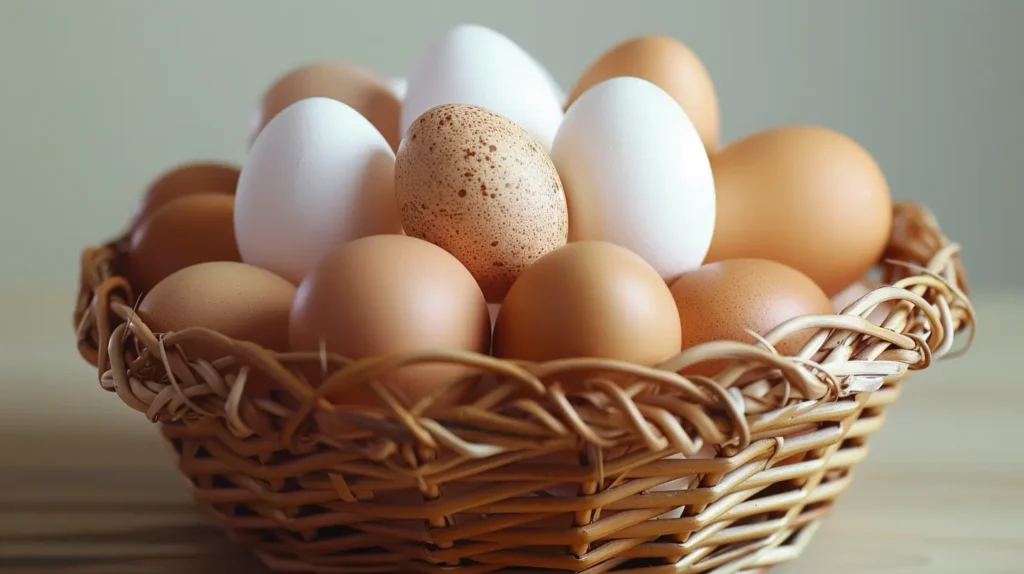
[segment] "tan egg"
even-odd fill
[[[290,345],[294,351],[318,351],[322,344],[330,352],[353,359],[384,356],[396,353],[432,349],[458,350],[487,354],[490,347],[490,321],[484,296],[471,275],[459,261],[439,247],[422,240],[403,235],[377,235],[354,240],[331,251],[301,283],[290,317]],[[468,368],[457,365],[431,364],[399,368],[386,383],[409,407],[437,387],[469,374]],[[366,386],[331,396],[336,402],[346,404],[378,404]],[[459,401],[461,391],[471,390],[472,378],[445,396],[450,401]]]
[[[241,261],[234,233],[233,216],[234,197],[226,194],[201,194],[181,197],[165,204],[151,213],[132,231],[127,258],[128,277],[136,293],[145,293],[163,279],[176,271],[195,264],[211,261]]]
[[[832,303],[817,285],[803,273],[777,262],[757,259],[736,259],[705,265],[694,271],[684,274],[670,286],[682,328],[682,350],[707,342],[725,340],[755,344],[757,340],[745,331],[749,330],[763,336],[780,324],[797,316],[832,313]],[[798,352],[815,332],[801,331],[783,339],[776,347],[781,354],[792,355]],[[727,363],[720,361],[699,364],[685,371],[690,374],[715,375]]]
[[[716,92],[708,70],[693,51],[675,39],[667,36],[642,36],[620,43],[604,54],[585,71],[572,90],[566,104],[566,110],[586,90],[610,78],[628,76],[646,80],[656,85],[673,97],[685,111],[696,128],[707,151],[711,153],[719,149],[720,131],[719,106]]]
[[[188,327],[203,327],[211,329],[233,339],[248,341],[274,351],[286,351],[288,347],[288,318],[296,290],[294,285],[269,271],[240,262],[206,262],[181,269],[162,280],[142,298],[138,308],[138,315],[150,329],[157,333],[179,331]],[[227,355],[215,346],[192,342],[183,346],[186,357],[214,361]]]
[[[679,352],[681,342],[680,325],[671,293],[657,271],[636,254],[614,244],[597,241],[582,241],[569,244],[544,256],[525,271],[509,292],[499,312],[494,335],[494,354],[499,357],[539,362],[565,358],[593,357],[615,359],[650,366],[656,365]]]
[[[807,273],[830,297],[861,278],[880,260],[891,231],[892,205],[888,184],[878,165],[868,152],[847,136],[825,128],[810,126],[794,126],[774,129],[756,134],[729,146],[710,158],[716,186],[716,228],[706,263],[738,258],[772,259]]]
[[[292,104],[300,100],[312,97],[325,97],[339,101],[353,108],[373,124],[393,149],[397,149],[401,136],[400,124],[401,102],[392,90],[387,81],[359,67],[350,64],[330,62],[322,62],[299,67],[278,78],[267,91],[252,119],[251,143],[273,117]]]
[[[217,162],[193,162],[177,166],[160,175],[148,188],[137,204],[131,218],[133,224],[139,222],[150,213],[172,200],[189,195],[210,193],[234,195],[236,190],[241,169],[235,165]]]
[[[468,268],[482,288],[489,302],[499,302],[519,275],[538,258],[566,243],[568,228],[567,205],[561,182],[553,164],[543,148],[523,129],[508,119],[480,107],[454,104],[435,107],[421,115],[410,127],[396,155],[395,186],[402,223],[407,234],[434,243],[452,254]]]

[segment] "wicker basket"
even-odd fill
[[[124,239],[84,252],[76,322],[80,354],[98,368],[100,385],[159,425],[174,449],[197,504],[236,540],[254,551],[271,569],[282,572],[448,572],[462,574],[497,572],[675,573],[763,571],[797,557],[852,479],[851,468],[867,457],[866,438],[882,426],[884,408],[895,401],[906,376],[953,352],[956,333],[972,339],[974,320],[956,247],[941,234],[930,213],[916,205],[896,205],[894,231],[881,270],[886,286],[869,293],[838,315],[801,317],[778,327],[759,345],[715,341],[683,352],[656,370],[600,360],[569,360],[543,364],[520,364],[464,353],[421,353],[353,362],[331,355],[278,354],[198,328],[156,335],[133,316],[133,289],[121,274]],[[378,381],[399,365],[427,361],[457,362],[477,366],[493,385],[472,403],[428,410],[446,388],[414,405],[401,405]],[[594,367],[629,374],[638,382],[625,388],[600,379],[571,394],[556,382],[565,374]],[[339,409],[320,397],[345,385],[369,385],[380,399],[379,409]],[[217,362],[189,361],[175,344],[196,339],[223,347],[225,357]],[[269,398],[250,399],[243,384],[254,368],[277,380],[281,389]],[[774,354],[770,343],[803,328],[816,333],[797,357]],[[730,368],[714,379],[679,376],[684,366],[710,359],[730,359]],[[893,305],[882,326],[865,319],[885,300]],[[330,375],[316,387],[300,375],[318,369]]]

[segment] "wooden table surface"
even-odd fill
[[[0,568],[4,574],[186,574],[259,574],[265,571],[195,514],[155,428],[96,385],[94,372],[76,356],[70,322],[73,294],[70,290],[0,289]],[[780,571],[787,574],[908,573],[988,574],[1024,572],[1024,423],[1024,383],[1008,363],[1024,354],[1024,307],[1007,296],[976,299],[981,322],[980,336],[968,357],[941,363],[908,383],[901,401],[888,411],[886,426],[872,438],[870,458],[859,467],[853,485],[802,557]]]

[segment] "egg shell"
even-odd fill
[[[499,312],[494,333],[494,354],[499,357],[537,362],[568,358],[590,357],[616,359],[650,366],[658,364],[679,352],[681,342],[680,325],[668,287],[653,268],[637,255],[614,244],[596,241],[584,241],[569,244],[542,257],[524,272],[509,292]]]
[[[186,195],[213,193],[233,195],[236,191],[241,169],[235,165],[223,162],[197,161],[182,164],[169,169],[152,182],[136,205],[131,218],[133,224],[139,222],[152,212],[168,202]]]
[[[782,262],[807,274],[829,295],[834,295],[864,276],[882,257],[892,227],[892,202],[888,185],[880,167],[866,150],[847,136],[826,128],[814,126],[788,126],[757,133],[730,145],[712,158],[718,204],[715,235],[707,258],[708,262],[739,258],[762,258]]]
[[[400,102],[404,99],[408,86],[408,82],[406,78],[396,77],[398,78],[392,78],[388,80],[388,85]],[[403,134],[402,130],[398,128],[399,140]]]
[[[674,299],[682,329],[682,350],[707,342],[725,340],[755,344],[757,340],[745,331],[750,330],[763,337],[781,323],[802,315],[832,315],[832,302],[812,280],[797,270],[773,261],[754,259],[736,259],[706,265],[697,270],[684,274],[671,285],[671,294]],[[810,330],[794,333],[776,344],[777,350],[784,355],[795,355],[815,333]],[[686,369],[687,374],[715,375],[728,363],[724,361],[709,361]]]
[[[552,149],[552,158],[564,185],[569,213],[569,241],[602,240],[620,245],[640,255],[668,281],[701,265],[709,247],[714,230],[716,202],[714,181],[708,157],[698,133],[684,111],[669,94],[646,80],[623,77],[604,81],[585,92],[568,110]]]
[[[486,354],[490,347],[490,321],[484,296],[471,275],[453,256],[431,243],[404,235],[379,235],[359,239],[337,247],[321,260],[299,287],[290,319],[290,346],[295,351],[317,351],[323,345],[329,351],[352,359],[385,356],[395,353],[431,349],[461,350]],[[426,364],[399,368],[385,382],[408,407],[440,386],[471,373],[467,367],[447,364]],[[330,396],[341,404],[379,404],[367,386],[342,390]],[[456,388],[445,398],[454,403],[472,384]]]
[[[204,327],[236,340],[249,341],[272,351],[286,351],[288,347],[288,320],[296,289],[294,285],[269,271],[243,263],[218,261],[197,264],[178,270],[161,281],[142,298],[137,310],[139,316],[154,333],[168,333],[191,327]],[[217,346],[196,342],[189,342],[182,346],[187,358],[214,361],[230,354]]]
[[[364,69],[354,65],[340,62],[319,62],[302,66],[292,70],[277,79],[265,93],[254,116],[250,143],[258,134],[276,115],[295,102],[312,97],[324,97],[334,99],[351,107],[368,120],[384,137],[393,149],[397,149],[402,132],[399,126],[401,113],[401,98],[395,92],[389,82]]]
[[[179,270],[195,264],[211,261],[241,261],[234,233],[233,218],[234,197],[226,194],[200,194],[184,196],[164,204],[140,222],[131,234],[127,256],[128,277],[136,293],[145,293],[166,277]]]
[[[402,109],[402,132],[407,131],[414,121],[426,111],[439,105],[455,103],[481,106],[508,118],[528,131],[547,151],[562,119],[562,97],[549,74],[522,48],[497,31],[476,24],[465,24],[449,29],[426,49],[408,77],[408,87]]]
[[[242,169],[235,204],[235,232],[243,261],[269,269],[297,284],[311,267],[337,245],[363,236],[401,232],[394,192],[394,153],[382,135],[354,109],[336,100],[317,97],[296,102],[276,116],[258,136]]]
[[[489,302],[499,302],[520,273],[542,255],[566,243],[568,223],[566,201],[559,177],[550,159],[530,135],[511,121],[483,108],[454,104],[430,109],[412,125],[397,154],[395,186],[401,220],[406,233],[439,245],[462,262],[478,281]]]
[[[579,79],[570,94],[567,105],[572,105],[585,91],[605,80],[616,77],[636,77],[652,82],[670,94],[684,110],[696,128],[707,151],[711,154],[718,149],[720,138],[720,115],[717,95],[708,70],[692,50],[674,38],[667,36],[642,36],[625,41],[615,46],[591,64]]]

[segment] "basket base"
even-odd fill
[[[596,535],[593,544],[559,550],[550,538],[541,545],[552,552],[538,551],[526,528],[520,529],[513,544],[475,533],[445,547],[434,547],[418,516],[404,520],[362,516],[347,512],[352,495],[346,483],[330,483],[326,469],[319,475],[297,468],[296,460],[308,465],[309,460],[281,451],[278,442],[255,440],[243,443],[212,424],[167,423],[160,427],[177,454],[179,468],[188,479],[197,505],[238,544],[249,548],[269,570],[280,573],[337,574],[341,573],[486,574],[501,572],[516,574],[710,574],[762,573],[797,559],[853,479],[852,468],[867,456],[866,437],[881,426],[883,407],[899,393],[898,385],[839,404],[828,404],[821,411],[841,421],[788,441],[799,457],[789,457],[765,469],[772,445],[762,441],[753,461],[736,456],[732,469],[717,479],[727,482],[739,476],[751,483],[756,493],[740,491],[745,501],[710,511],[705,519],[681,516],[679,533],[696,533],[707,528],[705,535],[682,547],[658,542],[666,529],[635,530],[623,536],[636,516],[627,516],[611,535]],[[537,537],[553,531],[555,536],[594,533],[574,530],[572,517],[560,515],[569,522],[532,528]],[[389,490],[381,508],[401,508],[409,491]],[[519,517],[532,518],[545,507],[533,505],[541,510],[519,511]],[[677,564],[670,563],[677,551],[687,553]],[[715,486],[711,485],[696,487],[706,496]],[[475,513],[454,514],[482,521]],[[821,416],[814,409],[800,416]],[[319,460],[317,469],[332,468]],[[700,464],[722,464],[725,459]]]
[[[733,574],[767,574],[799,558],[828,514],[829,509],[817,508],[818,519],[807,524],[778,545],[766,547],[746,557],[747,568],[737,571],[732,570],[736,565],[733,561],[714,569],[694,568],[678,570],[667,564],[651,566],[634,567],[627,563],[610,570],[583,570],[575,573],[563,570],[535,569],[525,570],[518,568],[493,570],[489,569],[480,569],[480,565],[464,569],[425,565],[417,573],[430,574],[587,574],[593,572],[604,574],[614,574],[618,572],[633,574],[714,574],[721,571]],[[350,570],[333,567],[316,567],[273,556],[263,555],[257,552],[256,556],[267,569],[278,574],[338,574],[344,572],[403,573],[413,574],[407,568],[399,567],[391,571],[385,564],[363,570]]]
[[[297,528],[293,522],[307,517],[283,512],[270,504],[275,497],[318,496],[316,490],[288,490],[285,483],[275,484],[276,477],[263,471],[249,471],[264,476],[257,478],[239,477],[226,461],[241,465],[243,461],[232,456],[217,460],[209,453],[221,450],[222,437],[209,436],[201,429],[166,423],[162,429],[178,456],[179,467],[189,479],[197,506],[238,544],[249,549],[271,571],[281,573],[335,574],[344,573],[475,574],[507,573],[518,574],[612,574],[619,573],[640,574],[763,573],[798,558],[830,511],[836,498],[844,492],[853,478],[849,469],[867,453],[861,438],[836,445],[838,452],[826,458],[830,467],[815,484],[790,481],[777,481],[782,490],[762,489],[766,497],[749,503],[749,517],[779,521],[792,500],[799,500],[798,510],[784,522],[758,529],[763,522],[737,522],[730,531],[710,532],[728,540],[716,553],[685,557],[677,566],[667,562],[664,545],[635,539],[625,548],[628,539],[605,538],[621,556],[608,559],[591,555],[585,566],[565,553],[523,563],[521,556],[503,556],[501,544],[484,549],[468,547],[487,558],[483,561],[464,560],[466,566],[452,566],[429,559],[444,554],[426,546],[426,539],[398,545],[392,550],[393,536],[378,537],[384,544],[363,542],[386,525],[383,521],[364,520],[366,528],[345,527],[346,515],[339,514],[329,519],[335,524],[311,524],[309,528]],[[849,417],[861,414],[861,421],[871,422],[879,413],[854,409]],[[490,560],[519,560],[519,566],[502,568]],[[599,544],[588,551],[603,554]],[[855,436],[861,432],[852,424]],[[467,547],[457,547],[456,555]]]

